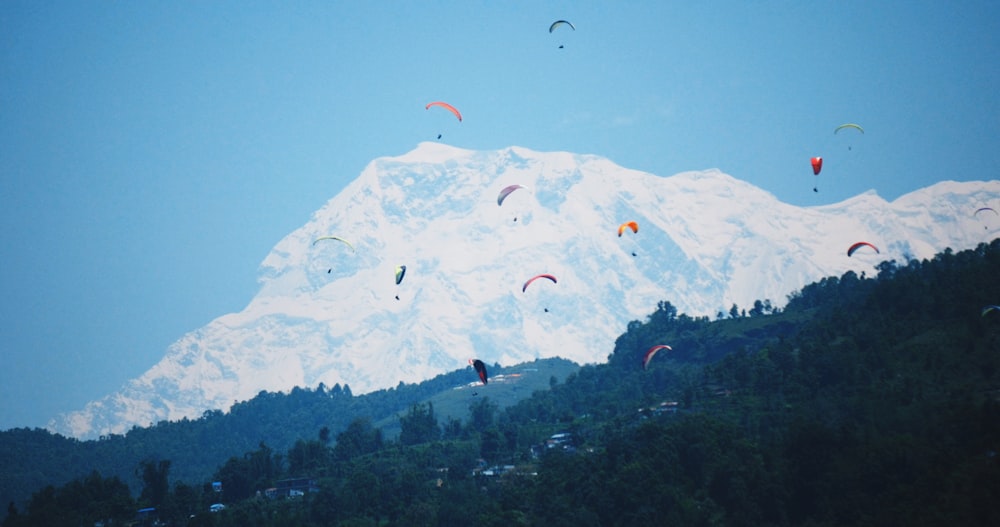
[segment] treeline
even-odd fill
[[[96,474],[35,492],[23,511],[13,506],[3,527],[80,524],[79,519],[129,522],[142,507],[156,507],[156,519],[168,525],[437,526],[465,525],[628,526],[660,525],[791,526],[1000,525],[1000,323],[1000,311],[980,315],[983,306],[1000,303],[1000,240],[969,251],[943,253],[930,260],[880,264],[872,277],[850,273],[811,284],[792,296],[783,310],[736,310],[718,320],[682,315],[666,300],[643,322],[632,322],[605,364],[585,366],[563,382],[503,410],[487,398],[476,398],[464,420],[438,419],[433,406],[416,401],[400,419],[400,436],[389,440],[360,413],[343,429],[329,427],[280,451],[260,443],[231,458],[199,485],[168,484],[170,462],[142,465],[143,492],[133,500],[117,480]],[[280,481],[301,477],[316,483],[301,496],[279,497],[270,492]],[[658,353],[646,371],[640,365],[645,349],[663,342],[674,349]],[[224,503],[224,511],[208,512],[211,503]],[[223,482],[218,493],[209,481]]]

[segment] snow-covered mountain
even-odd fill
[[[233,401],[250,399],[262,390],[286,391],[295,386],[348,384],[355,394],[421,380],[465,366],[470,357],[507,364],[557,355],[581,363],[604,362],[629,321],[644,319],[664,299],[691,315],[714,315],[735,305],[749,308],[758,298],[782,306],[789,293],[821,278],[850,271],[873,273],[879,261],[930,257],[946,248],[967,249],[991,238],[1000,227],[1000,217],[971,213],[1000,196],[1000,182],[942,182],[887,203],[872,191],[835,205],[802,208],[783,203],[767,192],[718,171],[686,172],[668,178],[623,168],[601,157],[560,152],[543,153],[517,147],[494,151],[472,151],[425,142],[406,155],[377,159],[305,224],[282,239],[260,265],[260,291],[242,312],[224,315],[175,342],[157,365],[113,394],[51,421],[49,428],[77,438],[124,432],[134,425],[199,416],[207,409],[227,409]],[[865,248],[848,258],[846,248],[862,239],[879,247],[881,255]],[[512,183],[527,187],[514,192],[498,207],[498,191]],[[524,281],[542,272],[554,275],[558,281],[538,280],[522,292]],[[618,225],[633,219],[640,229],[618,236]],[[405,279],[395,284],[396,266],[406,265]]]

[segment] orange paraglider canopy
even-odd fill
[[[638,229],[638,224],[634,221],[629,221],[624,223],[619,226],[617,231],[620,238],[626,229],[631,229],[633,233],[637,233]]]

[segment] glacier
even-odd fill
[[[630,321],[645,319],[661,301],[669,301],[685,314],[711,316],[766,299],[779,308],[791,293],[816,280],[848,272],[875,274],[878,262],[929,258],[945,249],[962,250],[990,240],[1000,225],[994,218],[976,218],[971,212],[1000,197],[1000,181],[942,182],[887,202],[872,190],[831,206],[800,207],[783,203],[764,190],[716,170],[692,171],[665,177],[621,167],[603,157],[562,152],[537,152],[520,146],[480,152],[427,141],[404,155],[376,159],[302,226],[279,241],[259,266],[259,291],[242,312],[223,315],[174,342],[156,365],[112,394],[49,421],[48,429],[73,437],[92,438],[162,421],[191,418],[253,397],[262,391],[287,391],[296,386],[347,385],[357,394],[419,381],[466,366],[469,357],[507,365],[556,355],[579,363],[604,362]],[[882,253],[861,250],[848,258],[846,248],[860,239],[877,245]],[[522,283],[541,272],[553,274],[559,282],[537,281],[522,293]],[[497,206],[497,192],[511,183],[525,186]],[[639,232],[617,236],[618,225],[631,219],[639,223]],[[400,264],[408,266],[405,279],[397,286],[393,271]],[[349,241],[354,250],[345,244],[315,239],[333,235]]]

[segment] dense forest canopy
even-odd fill
[[[709,318],[683,315],[666,299],[643,321],[631,322],[604,364],[583,366],[516,401],[463,392],[464,415],[453,414],[454,401],[434,397],[468,380],[448,377],[357,398],[346,387],[298,389],[289,394],[269,394],[196,420],[161,424],[93,442],[80,442],[32,429],[0,433],[0,446],[23,461],[4,460],[5,493],[15,481],[32,494],[10,502],[4,527],[115,524],[307,526],[612,525],[1000,525],[1000,310],[984,312],[983,307],[1000,303],[1000,240],[966,252],[945,251],[931,260],[879,264],[874,277],[849,273],[815,282],[792,295],[782,310],[765,300]],[[220,457],[208,448],[197,462],[178,448],[223,443],[234,453]],[[188,466],[211,467],[208,478],[179,470],[178,458]],[[52,481],[51,465],[76,471],[61,483]],[[269,442],[239,432],[243,426],[268,430]],[[658,351],[643,369],[644,354],[658,343],[671,346]],[[144,458],[127,455],[139,446]]]

